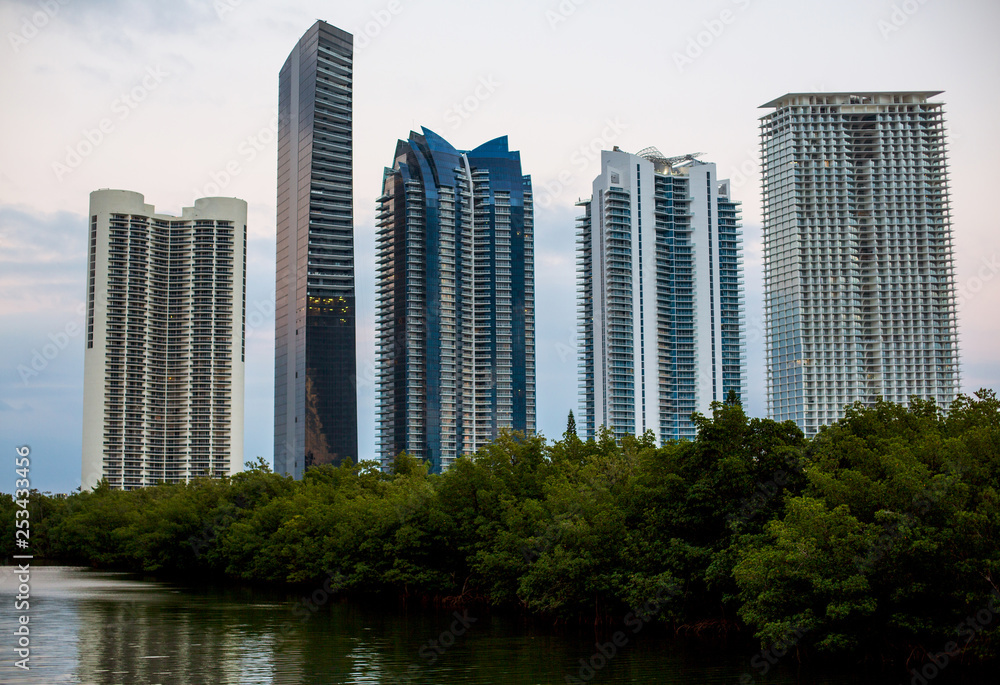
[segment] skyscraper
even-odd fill
[[[507,137],[498,138],[470,151],[459,151],[427,128],[397,143],[393,167],[386,168],[377,217],[377,280],[378,428],[379,452],[385,464],[401,450],[430,461],[434,471],[446,470],[456,457],[471,453],[496,436],[502,427],[533,434],[535,428],[533,213],[530,176],[522,175],[519,152],[509,151]]]
[[[620,437],[652,430],[660,441],[695,437],[696,429],[690,418],[693,411],[707,412],[712,401],[725,401],[732,390],[742,399],[746,390],[741,234],[738,203],[731,198],[728,180],[718,181],[715,164],[699,162],[694,155],[666,158],[653,147],[632,155],[617,148],[601,153],[601,173],[594,181],[592,198],[579,203],[584,212],[577,220],[581,411],[583,436],[590,437],[603,425]]]
[[[90,489],[105,477],[112,488],[131,489],[163,482],[181,482],[201,475],[229,475],[242,469],[245,327],[246,202],[232,198],[202,198],[178,217],[157,214],[140,193],[121,190],[101,190],[91,193],[86,317],[82,489]]]
[[[942,103],[928,101],[940,92],[860,92],[856,93],[789,93],[761,106],[773,110],[760,119],[763,185],[766,341],[769,415],[778,420],[793,420],[809,435],[841,417],[844,406],[857,401],[872,404],[877,398],[906,403],[912,394],[947,405],[957,396],[959,377],[952,244]]]
[[[275,471],[300,478],[307,466],[358,459],[357,417],[352,142],[352,35],[319,20],[304,34],[282,67],[279,78],[279,116],[275,362]]]

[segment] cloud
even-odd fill
[[[14,402],[7,400],[0,400],[0,412],[6,412],[23,413],[31,410],[31,406],[25,402]]]
[[[10,206],[0,206],[0,316],[35,314],[42,312],[64,316],[73,311],[83,298],[85,286],[87,225],[86,216],[63,212],[48,214],[26,212]]]
[[[164,34],[190,33],[205,25],[206,21],[218,19],[212,0],[175,0],[171,2],[135,2],[131,0],[57,0],[60,6],[57,11],[49,13],[56,19],[63,21],[80,29],[99,28],[103,35],[118,35],[159,33]],[[8,10],[16,15],[29,16],[39,11],[39,3],[35,0],[13,0]]]

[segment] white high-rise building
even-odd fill
[[[943,104],[928,101],[940,92],[861,92],[853,93],[789,93],[761,106],[773,110],[761,118],[765,271],[765,302],[769,416],[777,420],[793,420],[810,436],[842,416],[845,405],[858,401],[872,405],[878,398],[905,403],[914,395],[948,406],[959,390],[959,359]]]
[[[139,193],[121,190],[101,190],[91,193],[86,321],[82,488],[90,489],[104,477],[113,488],[131,489],[161,482],[177,482],[204,475],[228,475],[242,469],[243,451],[247,202],[233,198],[202,198],[179,217],[157,214]]]
[[[716,164],[699,162],[692,154],[668,159],[652,147],[632,155],[618,149],[601,152],[601,173],[594,181],[592,198],[578,204],[585,210],[578,220],[578,307],[581,347],[580,372],[582,434],[591,438],[601,426],[608,426],[618,437],[652,430],[660,442],[695,437],[697,429],[690,419],[694,411],[708,412],[713,401],[725,402],[731,390],[741,400],[746,391],[742,256],[739,203],[731,199],[729,181],[717,179]]]

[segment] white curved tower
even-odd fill
[[[89,489],[105,477],[113,488],[131,489],[161,482],[177,482],[204,475],[228,475],[241,469],[243,456],[243,417],[245,330],[246,201],[233,198],[201,198],[179,217],[157,214],[138,192],[105,189],[91,192],[86,323],[82,489]]]

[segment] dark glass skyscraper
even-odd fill
[[[338,464],[345,458],[358,459],[357,419],[352,157],[352,35],[319,20],[304,34],[281,69],[279,80],[279,112],[275,380],[275,472],[301,477],[306,467],[326,463]]]
[[[397,143],[393,167],[385,169],[383,195],[378,199],[377,232],[377,276],[378,434],[380,455],[384,463],[402,450],[431,462],[433,471],[445,470],[456,457],[473,452],[505,427],[531,434],[535,429],[533,214],[530,176],[522,176],[519,153],[508,149],[507,137],[498,138],[470,151],[459,151],[438,135],[425,129]]]

